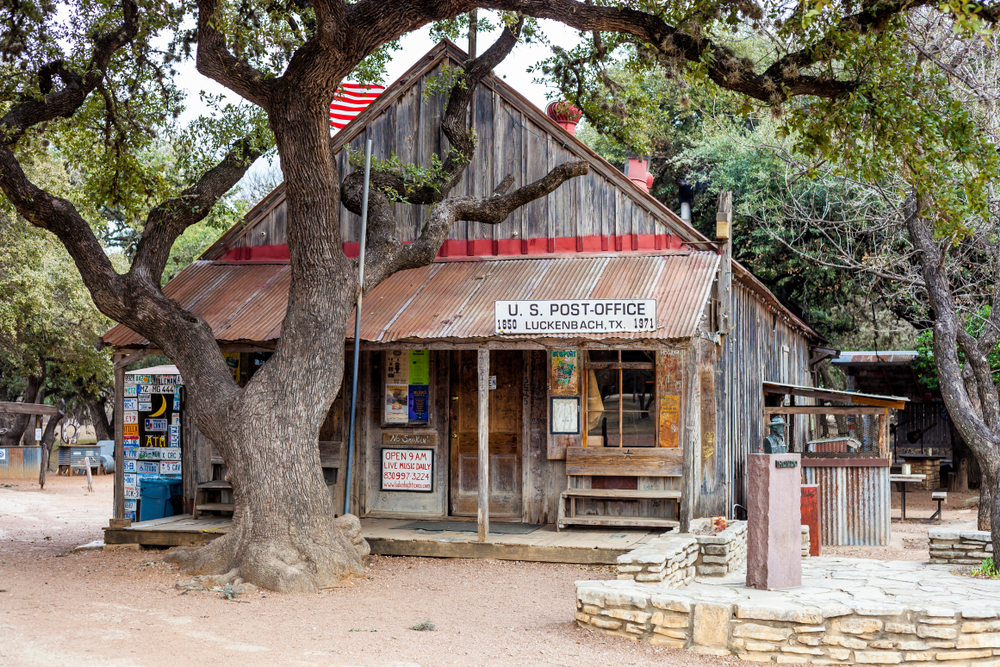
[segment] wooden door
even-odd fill
[[[522,475],[521,471],[522,431],[523,358],[521,351],[491,351],[489,375],[496,376],[496,389],[489,391],[489,444],[490,516],[498,518],[522,518]],[[452,515],[476,516],[478,501],[478,375],[476,350],[452,352],[450,396],[451,409],[450,430],[451,455],[450,506]]]

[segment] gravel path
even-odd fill
[[[512,562],[371,557],[367,577],[318,595],[290,596],[260,592],[228,601],[212,591],[180,594],[173,586],[180,576],[173,567],[163,563],[161,550],[68,552],[74,547],[100,538],[111,507],[111,477],[95,478],[95,493],[87,493],[84,478],[51,477],[44,492],[24,481],[0,480],[0,665],[5,667],[67,665],[135,666],[240,665],[422,666],[473,665],[527,666],[737,665],[735,658],[727,662],[584,631],[574,624],[575,580],[614,578],[611,568]],[[429,619],[437,629],[420,632],[408,628]]]

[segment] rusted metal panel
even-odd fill
[[[820,514],[822,546],[885,546],[889,544],[890,534],[890,488],[888,467],[845,467],[803,467],[803,485],[819,485]]]
[[[0,479],[16,479],[37,480],[39,476],[41,459],[41,447],[12,447],[10,448],[0,448]]]
[[[205,319],[212,328],[217,339],[223,341],[265,341],[277,338],[286,309],[290,270],[288,264],[240,264],[224,262],[196,261],[184,269],[163,288],[164,295],[177,301],[183,308]],[[147,345],[148,341],[123,325],[118,325],[101,337],[104,343],[116,346]]]
[[[663,254],[622,257],[594,256],[500,260],[447,261],[395,274],[364,296],[363,340],[382,342],[429,339],[480,339],[494,337],[494,300],[562,298],[656,298],[658,329],[652,332],[614,334],[619,339],[686,339],[695,335],[707,302],[719,260],[713,252],[668,251]],[[163,289],[165,294],[208,322],[219,341],[265,341],[277,339],[286,308],[290,276],[288,264],[246,264],[198,261],[186,268]],[[105,343],[120,346],[147,344],[143,338],[120,324],[103,336]],[[562,334],[566,337],[600,339],[600,335]],[[523,340],[531,336],[504,336]],[[353,330],[353,314],[347,330]]]

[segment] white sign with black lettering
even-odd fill
[[[495,301],[495,333],[500,334],[563,334],[586,333],[611,334],[615,333],[652,331],[656,330],[656,299],[577,299],[573,300],[541,300]]]
[[[382,448],[382,478],[381,491],[433,492],[433,449],[416,449]]]

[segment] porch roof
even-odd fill
[[[546,334],[545,338],[620,339],[685,339],[696,335],[719,264],[719,255],[710,251],[665,251],[654,254],[632,255],[584,255],[468,261],[441,261],[395,274],[363,297],[362,341],[381,343],[494,338],[494,300],[656,298],[657,329],[653,332],[602,334]],[[197,261],[187,267],[164,287],[164,294],[208,322],[219,341],[267,341],[279,339],[287,302],[290,273],[287,263],[270,264]],[[103,343],[122,347],[147,345],[149,341],[120,324],[102,336]],[[525,340],[537,337],[525,335],[505,335],[501,338]],[[354,330],[353,314],[347,326],[349,336]]]

